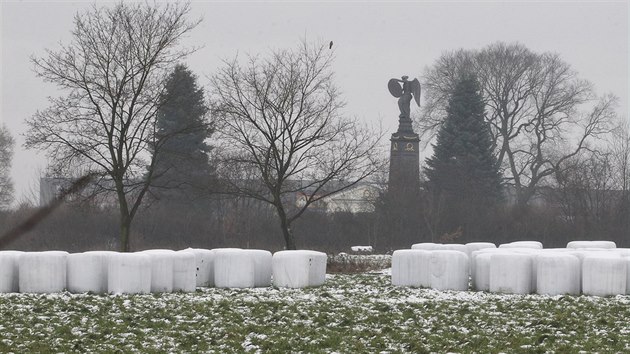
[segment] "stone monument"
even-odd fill
[[[391,137],[389,180],[389,197],[391,201],[397,203],[404,208],[406,204],[412,203],[418,195],[419,191],[419,135],[413,131],[410,115],[410,106],[412,98],[419,107],[421,88],[418,80],[409,81],[407,76],[402,76],[402,80],[394,79],[389,80],[388,85],[389,92],[398,99],[398,104],[400,112],[398,130]]]

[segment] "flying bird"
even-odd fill
[[[329,49],[331,49],[333,45],[333,41],[330,41],[329,45]]]

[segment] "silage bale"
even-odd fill
[[[253,257],[247,252],[241,249],[215,249],[214,258],[214,278],[215,286],[221,288],[252,288],[255,284],[255,263]]]
[[[66,287],[66,278],[67,272],[66,265],[68,253],[64,251],[46,251],[44,252],[26,252],[21,255],[18,260],[19,274],[19,291],[23,293],[51,293],[62,292]]]
[[[17,251],[0,251],[0,293],[11,293],[19,291],[19,257],[25,252]]]
[[[582,262],[582,291],[584,295],[605,296],[610,296],[624,294],[626,293],[627,270],[626,261],[623,257],[616,255],[596,255],[592,254],[585,257]]]
[[[89,292],[98,293],[106,293],[108,289],[108,258],[116,252],[104,251],[91,251],[89,252],[69,254],[67,260],[67,290],[73,293],[85,293]]]
[[[255,274],[254,275],[255,279],[254,284],[255,287],[267,287],[271,285],[272,271],[272,253],[268,251],[264,250],[248,249],[243,251],[247,252],[252,259],[253,257]]]
[[[409,250],[397,250],[392,253],[392,262],[391,277],[392,285],[397,286],[428,287],[430,286],[429,264],[431,251],[419,249],[413,249]]]
[[[465,252],[450,250],[436,250],[431,252],[429,264],[430,274],[430,283],[432,288],[439,290],[468,290],[469,274],[469,259]]]
[[[608,250],[612,253],[617,254],[623,257],[630,257],[630,249],[628,248],[615,248]]]
[[[196,289],[196,257],[194,252],[185,250],[175,252],[173,259],[173,284],[172,291],[194,292]]]
[[[152,267],[151,258],[148,254],[139,252],[140,253],[117,253],[110,255],[108,267],[108,293],[119,294],[135,294],[142,293],[146,294],[151,292],[151,285]]]
[[[540,254],[533,259],[537,265],[537,278],[536,293],[546,295],[562,295],[566,294],[575,295],[580,295],[581,274],[580,261],[576,256],[569,254],[548,252]]]
[[[151,263],[151,292],[156,293],[169,293],[173,291],[173,267],[175,251],[162,249],[153,249],[140,252],[146,254],[150,257]]]
[[[474,251],[471,258],[471,275],[472,285],[473,289],[480,291],[490,291],[490,260],[492,253],[488,252],[484,252]]]
[[[465,253],[469,256],[468,253],[468,248],[463,244],[442,244],[435,250],[448,250],[459,251]]]
[[[543,249],[543,245],[541,242],[537,241],[516,241],[512,242],[503,244],[500,244],[498,248],[520,248],[539,249]]]
[[[496,249],[497,247],[494,243],[486,242],[472,242],[465,244],[466,248],[466,252],[469,257],[472,257],[473,252],[484,249]]]
[[[325,281],[327,257],[325,253],[307,250],[288,250],[286,251],[280,251],[273,254],[272,262],[273,284],[279,287],[300,288],[318,286],[323,285]]]
[[[417,243],[412,245],[411,248],[412,249],[427,250],[436,250],[441,249],[442,245],[443,244],[437,243],[423,242],[425,243]]]
[[[196,286],[201,287],[210,287],[214,286],[214,251],[212,250],[197,248],[189,248],[183,251],[189,251],[193,252],[195,256],[196,268]]]
[[[532,262],[532,254],[507,252],[505,253],[493,253],[490,258],[490,275],[489,284],[490,292],[496,293],[517,294],[528,294],[533,291],[532,280],[532,273],[533,269]]]
[[[625,261],[626,265],[626,290],[625,294],[628,295],[630,295],[630,257],[624,256],[621,258]]]
[[[616,243],[612,241],[571,241],[567,243],[566,248],[576,249],[585,248],[589,248],[612,249],[616,248]]]

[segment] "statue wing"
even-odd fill
[[[389,91],[392,95],[393,96],[397,98],[401,97],[403,93],[400,85],[396,79],[390,79],[388,83],[388,89]]]
[[[420,84],[417,78],[416,78],[412,81],[411,82],[411,91],[416,102],[418,106],[420,106],[420,102],[421,88]]]

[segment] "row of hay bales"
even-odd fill
[[[0,251],[0,293],[18,292],[27,293],[54,293],[67,290],[73,293],[160,293],[177,291],[192,292],[198,287],[243,288],[266,287],[272,284],[279,287],[301,288],[324,284],[327,257],[324,253],[304,250],[296,251],[280,251],[272,255],[270,251],[246,249],[188,249],[180,251],[164,250],[149,250],[132,253],[122,253],[107,251],[96,251],[69,254],[63,251],[30,252],[10,251]]]
[[[414,244],[411,249],[394,251],[392,258],[392,284],[398,286],[426,287],[441,290],[473,290],[512,294],[578,295],[609,296],[630,294],[630,249],[616,248],[616,243],[609,241],[573,241],[568,243],[566,248],[544,249],[542,243],[535,241],[520,241],[497,246],[491,243],[480,242],[465,244],[446,244],[424,243]]]

